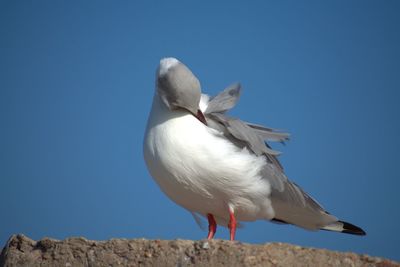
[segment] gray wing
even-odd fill
[[[215,128],[223,132],[227,138],[233,142],[241,147],[246,147],[258,156],[265,155],[269,161],[277,166],[281,169],[283,168],[276,157],[280,154],[280,152],[273,150],[264,140],[263,136],[247,124],[239,119],[228,116],[222,113],[213,113],[209,114],[205,114],[208,120],[210,127]]]
[[[280,154],[280,152],[273,150],[264,140],[284,142],[284,141],[289,139],[289,134],[285,133],[266,127],[242,121],[242,120],[228,116],[224,113],[232,108],[238,102],[241,87],[239,82],[228,87],[215,97],[211,98],[205,111],[204,114],[207,118],[208,125],[224,133],[225,136],[238,146],[247,148],[254,153],[259,156],[263,155],[267,157],[268,161],[277,167],[283,172],[282,166],[276,157]]]
[[[283,190],[280,191],[273,187],[271,189],[271,194],[270,196],[273,208],[275,212],[275,220],[296,225],[309,230],[318,230],[339,220],[336,217],[328,213],[318,202],[305,192],[297,185],[289,180],[286,180],[283,184]]]
[[[311,197],[298,186],[289,180],[284,173],[282,166],[277,158],[280,152],[273,150],[266,141],[272,141],[283,142],[289,139],[289,134],[268,127],[246,122],[229,116],[224,113],[232,108],[238,101],[240,94],[240,84],[234,84],[210,100],[207,108],[204,113],[206,117],[209,126],[222,132],[233,143],[240,147],[245,147],[258,156],[265,156],[268,161],[260,174],[271,183],[271,199],[275,212],[275,219],[282,222],[294,224],[307,229],[315,230],[337,221],[337,218],[327,213],[320,204]]]
[[[270,128],[255,124],[246,122],[246,124],[252,128],[253,130],[257,132],[257,134],[261,136],[264,140],[271,141],[279,142],[283,143],[289,139],[290,134],[282,132],[276,129]]]
[[[210,99],[210,100],[206,109],[204,113],[223,113],[235,106],[239,98],[240,94],[241,85],[238,83],[236,83],[231,85],[224,90],[216,96]]]

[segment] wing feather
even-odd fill
[[[230,86],[216,96],[210,99],[204,113],[207,119],[208,126],[218,130],[224,134],[224,136],[239,147],[246,148],[258,156],[265,156],[267,160],[265,166],[261,171],[261,176],[269,181],[271,185],[271,199],[275,212],[275,220],[293,224],[311,230],[316,230],[337,221],[337,218],[327,213],[321,205],[294,183],[289,180],[284,173],[282,166],[277,158],[280,152],[272,149],[266,141],[271,141],[282,142],[289,140],[289,134],[267,127],[243,121],[229,116],[224,113],[234,107],[239,98],[240,92],[240,84],[235,84]]]
[[[240,96],[241,85],[238,83],[236,83],[231,85],[225,89],[216,96],[210,99],[210,100],[204,113],[223,113],[235,106]]]

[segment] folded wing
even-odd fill
[[[218,130],[224,134],[231,142],[242,148],[246,147],[250,151],[259,156],[265,156],[268,162],[260,174],[271,183],[271,199],[275,212],[275,221],[282,223],[288,223],[297,225],[310,230],[317,230],[338,221],[336,217],[331,215],[325,211],[323,207],[297,185],[289,180],[284,173],[282,166],[277,158],[280,152],[272,149],[266,141],[282,142],[289,140],[289,134],[267,127],[243,121],[237,118],[231,117],[225,114],[229,109],[233,108],[238,101],[240,94],[240,84],[237,83],[230,86],[216,96],[210,99],[204,112],[209,126]]]

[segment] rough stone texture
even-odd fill
[[[22,235],[14,235],[9,239],[0,256],[0,266],[119,266],[248,266],[381,266],[400,266],[400,264],[390,260],[351,253],[344,253],[320,249],[308,248],[282,243],[271,243],[263,245],[254,245],[223,240],[202,241],[176,240],[171,241],[138,239],[131,240],[123,239],[112,239],[108,241],[93,241],[82,238],[69,238],[62,241],[46,238],[36,242]]]

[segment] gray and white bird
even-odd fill
[[[230,229],[230,240],[234,240],[237,223],[241,221],[269,220],[280,223],[291,224],[310,230],[327,230],[359,235],[366,235],[362,229],[349,223],[342,221],[325,211],[323,207],[298,186],[287,178],[277,157],[280,153],[272,149],[265,141],[275,141],[282,142],[288,139],[289,134],[277,131],[273,129],[250,123],[229,116],[225,113],[234,106],[238,100],[240,92],[240,84],[234,84],[213,98],[201,93],[200,82],[189,68],[175,58],[165,58],[160,61],[156,74],[156,87],[151,110],[146,129],[143,147],[145,161],[151,175],[165,194],[176,203],[191,212],[196,217],[202,216],[208,219],[208,239],[213,238],[218,224]]]

